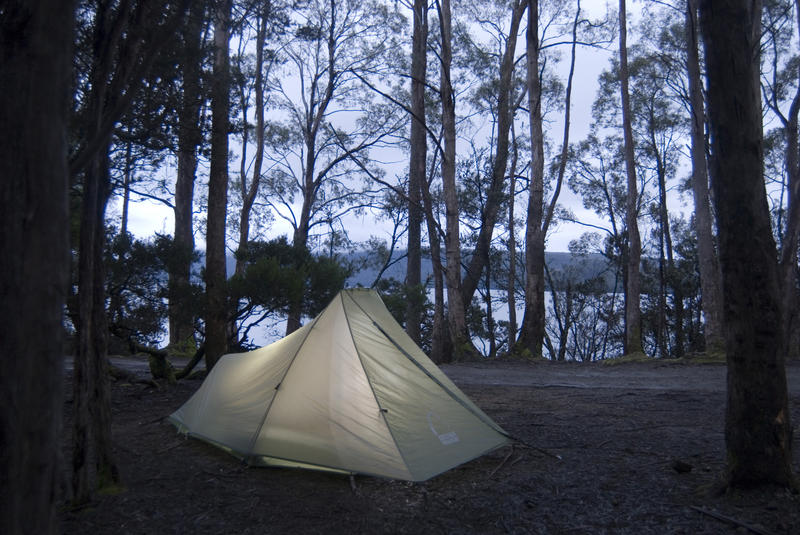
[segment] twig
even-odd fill
[[[194,368],[199,362],[205,354],[205,344],[202,344],[196,351],[192,358],[186,365],[183,369],[175,373],[176,380],[182,379],[188,376]]]
[[[237,478],[241,475],[241,471],[237,471],[233,473],[228,473],[220,472],[218,473],[207,470],[202,470],[202,472],[208,475],[215,477]]]
[[[166,418],[166,416],[158,416],[160,417],[154,419],[143,422],[138,425],[142,426],[143,425],[147,425],[160,422]]]
[[[157,454],[161,454],[176,448],[180,446],[186,441],[182,440],[179,441],[175,443],[156,452]]]
[[[721,521],[729,523],[746,529],[754,533],[761,535],[771,535],[773,533],[762,528],[745,523],[736,519],[701,507],[693,506],[688,506],[692,509]]]
[[[528,448],[542,454],[558,460],[560,461],[563,460],[561,456],[550,452],[544,449],[525,443],[520,443],[520,447]]]
[[[510,450],[509,452],[498,466],[489,474],[488,478],[492,478],[495,474],[508,460],[513,454],[514,450],[514,446],[512,445]]]

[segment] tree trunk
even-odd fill
[[[485,270],[485,290],[486,320],[486,327],[489,339],[489,350],[488,357],[493,358],[497,356],[497,344],[495,326],[495,322],[493,314],[493,308],[491,288],[492,282],[492,276],[491,263],[487,263]]]
[[[563,138],[557,178],[552,196],[545,210],[544,201],[544,139],[541,107],[542,91],[539,73],[538,0],[531,0],[528,9],[528,31],[526,37],[528,61],[527,68],[532,162],[531,167],[531,177],[526,227],[526,263],[525,311],[517,345],[519,350],[534,358],[541,357],[545,334],[545,242],[555,211],[567,165],[570,128],[572,83],[576,58],[577,30],[581,12],[580,2],[578,2],[572,28],[571,60],[565,94],[565,108]]]
[[[450,335],[453,346],[453,359],[458,360],[472,356],[476,353],[469,336],[466,324],[465,305],[462,299],[461,278],[461,261],[459,219],[458,196],[455,178],[456,164],[455,96],[451,82],[452,42],[450,0],[441,0],[439,18],[440,18],[442,42],[441,51],[441,88],[442,118],[444,138],[444,152],[442,160],[442,170],[443,190],[446,209],[446,232],[445,236],[448,318]]]
[[[107,369],[108,331],[105,301],[105,280],[104,259],[105,231],[104,226],[105,210],[110,193],[109,154],[111,142],[111,131],[103,128],[109,119],[109,110],[115,109],[121,95],[113,89],[115,69],[120,69],[123,62],[134,58],[122,58],[116,66],[106,61],[100,52],[105,46],[117,47],[118,43],[105,25],[108,17],[114,17],[115,23],[123,26],[131,24],[125,8],[113,13],[107,4],[95,12],[94,45],[95,54],[90,75],[92,86],[86,98],[84,113],[88,133],[87,138],[94,140],[93,152],[85,156],[87,164],[83,172],[80,227],[78,249],[78,318],[77,326],[78,349],[74,360],[73,401],[72,491],[74,504],[87,504],[91,498],[90,463],[92,451],[95,457],[97,483],[99,488],[115,486],[119,481],[119,473],[113,460],[111,438],[110,398]]]
[[[527,78],[530,122],[531,168],[525,239],[525,284],[525,309],[517,345],[519,351],[526,356],[534,358],[542,358],[542,348],[545,332],[545,306],[544,297],[545,279],[544,266],[545,258],[544,249],[545,245],[542,225],[544,218],[544,137],[542,125],[541,98],[541,82],[539,74],[538,0],[530,0],[528,7],[528,26],[526,36],[527,62]]]
[[[105,242],[104,215],[110,191],[110,183],[108,155],[110,144],[109,140],[107,146],[95,155],[84,173],[81,222],[79,240],[78,289],[79,310],[78,333],[78,350],[74,363],[73,396],[73,502],[77,504],[88,503],[91,492],[89,462],[94,449],[98,487],[102,488],[116,485],[119,481],[119,473],[112,456],[110,400],[107,367],[108,341],[108,329],[105,302],[105,274],[103,255]]]
[[[792,479],[791,428],[784,360],[786,338],[782,328],[781,287],[763,175],[763,146],[759,81],[760,3],[749,0],[730,0],[726,2],[706,2],[701,5],[701,20],[707,63],[709,121],[711,137],[711,172],[719,236],[726,335],[728,383],[725,434],[727,453],[727,484],[732,487],[771,484],[790,486]]]
[[[704,322],[704,333],[706,353],[721,353],[724,349],[724,342],[722,318],[722,302],[719,278],[720,274],[713,236],[708,183],[708,174],[706,158],[705,117],[700,66],[698,49],[697,0],[687,0],[686,13],[687,72],[691,114],[692,187],[694,202],[695,228],[697,236],[697,241]]]
[[[434,216],[433,203],[430,192],[430,181],[426,180],[423,184],[422,193],[433,270],[434,282],[434,313],[431,337],[431,353],[430,357],[436,364],[451,361],[452,354],[445,350],[447,339],[446,323],[444,317],[444,268],[441,261],[440,229]],[[436,167],[435,155],[432,170]]]
[[[130,201],[130,187],[132,176],[132,170],[134,162],[132,156],[132,145],[131,141],[127,141],[125,151],[125,159],[123,175],[123,195],[120,228],[119,233],[124,236],[128,234],[129,207]]]
[[[510,173],[510,186],[508,218],[508,229],[509,235],[508,242],[509,270],[507,298],[508,310],[507,350],[510,354],[516,340],[517,330],[516,296],[517,250],[515,216],[516,186],[517,182],[516,178],[518,158],[518,149],[514,126],[512,121],[511,129],[512,135],[512,159]]]
[[[85,281],[86,285],[82,287],[79,281],[79,299],[91,300],[90,325],[84,337],[83,328],[85,318],[81,319],[80,340],[88,344],[80,346],[80,360],[88,359],[93,362],[88,368],[90,374],[88,403],[90,415],[92,440],[94,447],[97,488],[102,489],[115,487],[120,481],[120,475],[114,459],[111,426],[111,406],[108,367],[108,317],[106,307],[104,250],[106,241],[105,236],[105,212],[111,189],[109,163],[110,143],[108,147],[96,154],[95,163],[85,176],[86,180],[96,182],[97,187],[94,191],[98,199],[93,203],[94,215],[84,211],[85,216],[93,219],[90,224],[86,218],[82,218],[81,229],[85,223],[94,234],[91,245],[81,240],[81,258],[85,254],[93,256],[93,268]],[[97,172],[96,178],[89,176]]]
[[[660,340],[660,357],[667,357],[682,358],[684,354],[684,339],[683,320],[684,314],[682,290],[677,269],[675,265],[673,245],[667,203],[666,176],[666,165],[657,144],[652,129],[650,141],[656,160],[656,171],[659,193],[659,213],[660,227],[661,255],[660,253],[663,304],[659,313],[663,316],[662,333],[663,341]],[[665,299],[670,289],[672,293],[674,313],[674,331],[675,337],[674,354],[670,355],[669,350],[670,333],[667,318],[668,304]],[[655,123],[655,118],[651,116],[651,124]]]
[[[513,75],[514,71],[517,36],[527,4],[526,0],[515,0],[512,4],[512,17],[506,46],[500,63],[497,108],[497,135],[495,155],[492,165],[492,174],[484,208],[481,215],[481,224],[475,247],[465,274],[462,291],[464,305],[469,305],[479,284],[482,272],[488,266],[493,233],[501,207],[507,200],[505,193],[505,181],[509,152],[509,139],[511,124],[514,112],[512,105]]]
[[[425,123],[425,90],[427,63],[427,41],[428,29],[427,14],[428,4],[427,0],[415,0],[413,7],[413,27],[411,77],[411,104],[410,153],[408,191],[408,249],[406,279],[405,283],[412,297],[408,299],[406,311],[406,331],[415,343],[420,343],[420,327],[422,319],[422,303],[416,297],[421,284],[421,226],[423,217],[422,196],[423,183],[426,178],[427,138]]]
[[[215,50],[214,71],[212,82],[212,119],[211,164],[209,180],[207,227],[206,270],[206,365],[209,371],[227,350],[227,320],[228,314],[227,297],[226,248],[225,244],[226,230],[228,173],[229,96],[230,77],[229,68],[229,29],[231,10],[231,0],[222,0],[216,5],[214,25],[214,46]]]
[[[69,239],[67,145],[67,120],[69,107],[74,15],[74,2],[59,0],[19,3],[4,7],[0,28],[0,41],[4,42],[0,56],[0,131],[7,134],[0,142],[0,251],[0,320],[5,328],[0,336],[0,458],[0,524],[7,535],[27,533],[58,534],[56,507],[59,477],[64,333],[62,320],[69,278]]]
[[[202,54],[201,50],[203,22],[205,11],[205,2],[192,2],[183,31],[182,96],[178,119],[178,163],[174,207],[174,241],[175,257],[169,268],[169,325],[170,345],[178,345],[194,337],[194,314],[184,303],[190,289],[191,263],[195,245],[193,234],[193,194],[197,165],[197,151],[202,142],[200,111],[203,98],[201,92],[200,81]]]
[[[626,0],[619,0],[619,15],[620,33],[619,38],[621,95],[627,186],[626,224],[628,237],[627,274],[625,309],[625,354],[643,353],[641,322],[640,293],[641,287],[640,267],[641,257],[641,244],[638,226],[638,192],[630,106],[628,65],[627,60],[627,33]]]
[[[796,336],[792,328],[798,324],[798,290],[797,286],[798,266],[798,241],[800,237],[800,142],[798,138],[798,116],[800,112],[800,64],[796,68],[796,90],[786,117],[781,118],[786,138],[785,161],[788,178],[788,212],[786,228],[784,232],[780,254],[780,270],[783,314],[784,314],[784,331],[788,339]],[[795,0],[795,14],[797,18],[797,30],[800,31],[800,0]],[[788,349],[787,357],[797,356],[799,349],[793,343]]]
[[[255,136],[256,152],[254,157],[252,178],[248,186],[246,178],[246,170],[243,164],[240,183],[240,192],[242,199],[242,206],[240,214],[238,252],[235,267],[235,274],[244,274],[244,264],[240,257],[247,249],[249,238],[251,212],[260,186],[263,161],[264,157],[265,127],[265,91],[264,68],[264,51],[266,39],[269,11],[259,13],[257,23],[254,93],[255,99]],[[243,157],[242,162],[246,162]]]

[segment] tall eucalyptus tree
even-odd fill
[[[626,0],[619,0],[619,37],[621,105],[624,140],[627,183],[627,192],[626,224],[628,239],[627,243],[625,308],[626,354],[643,353],[640,298],[641,290],[641,275],[640,271],[641,255],[641,242],[638,223],[637,183],[634,140],[633,136],[630,100],[627,39],[627,25]]]
[[[763,136],[759,81],[761,22],[761,3],[747,0],[731,0],[727,2],[700,4],[700,17],[707,67],[709,121],[711,138],[711,175],[719,236],[726,331],[726,347],[728,371],[725,434],[727,454],[727,482],[729,486],[779,485],[789,487],[792,483],[792,433],[785,368],[786,337],[783,328],[780,278],[763,177]]]
[[[229,179],[228,162],[230,119],[230,29],[232,5],[231,0],[219,0],[214,7],[214,47],[213,78],[211,86],[211,112],[212,116],[211,139],[211,157],[208,188],[208,207],[206,231],[206,267],[205,354],[206,368],[211,369],[228,348],[228,324],[229,308],[227,300],[226,241],[227,208]]]
[[[5,133],[0,143],[0,247],[3,253],[0,263],[0,319],[5,327],[0,342],[0,524],[7,535],[60,533],[56,508],[61,471],[60,458],[63,403],[63,314],[69,278],[69,240],[67,134],[71,82],[70,65],[75,23],[75,1],[55,0],[5,3],[0,10],[0,64],[0,131]]]
[[[275,119],[271,124],[272,133],[265,158],[269,159],[272,169],[266,178],[264,202],[293,229],[293,245],[301,249],[313,247],[314,227],[334,225],[345,214],[358,211],[370,205],[374,193],[369,187],[357,188],[356,179],[381,174],[366,157],[371,149],[382,147],[400,135],[402,123],[394,107],[376,103],[370,90],[361,81],[395,50],[394,36],[399,20],[397,14],[378,3],[352,0],[314,0],[302,6],[291,16],[297,27],[280,48],[285,76],[276,76],[266,82],[274,103]],[[298,329],[301,319],[301,303],[297,300],[290,309],[287,325],[287,333]]]

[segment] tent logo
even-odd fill
[[[454,444],[460,441],[456,432],[452,431],[445,433],[439,433],[434,424],[434,420],[441,427],[443,423],[441,419],[435,412],[431,411],[427,413],[427,420],[431,431],[439,440],[445,446]]]

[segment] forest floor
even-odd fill
[[[112,387],[113,427],[115,450],[124,486],[118,493],[98,495],[90,506],[77,510],[64,506],[60,515],[64,534],[123,534],[402,533],[520,533],[800,533],[800,495],[782,489],[716,492],[724,466],[725,365],[653,361],[615,365],[495,362],[448,365],[443,369],[480,407],[510,433],[532,446],[506,446],[422,483],[410,483],[363,476],[350,477],[313,471],[246,467],[222,451],[203,442],[179,436],[164,418],[178,408],[201,385],[199,380],[183,380],[176,386],[159,388],[117,380]],[[791,415],[796,437],[800,420],[800,362],[788,364]],[[69,460],[71,399],[65,404],[64,455]],[[794,472],[800,476],[800,447],[794,447]],[[130,368],[146,378],[146,366],[135,362]]]

